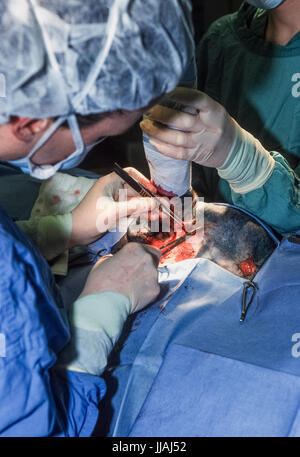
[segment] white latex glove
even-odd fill
[[[99,261],[95,266],[89,275],[85,286],[80,296],[80,298],[90,294],[107,291],[113,292],[117,292],[124,295],[130,300],[132,313],[140,310],[154,300],[158,295],[160,291],[157,268],[159,264],[161,253],[159,249],[137,243],[130,242],[113,256],[107,256]]]
[[[236,125],[235,122],[221,105],[205,94],[197,90],[184,88],[177,88],[167,97],[173,100],[184,105],[193,107],[199,112],[196,116],[159,105],[157,105],[147,112],[147,119],[141,122],[140,126],[145,133],[150,136],[150,142],[157,150],[163,154],[176,159],[189,160],[205,166],[217,168],[223,165],[232,147],[234,141]],[[173,127],[180,130],[167,129],[166,126]]]
[[[184,105],[194,107],[199,114],[194,115],[157,105],[147,113],[148,119],[141,122],[141,128],[150,138],[150,142],[161,154],[180,160],[189,160],[204,166],[217,168],[220,176],[228,181],[232,189],[238,193],[246,193],[261,187],[269,178],[274,168],[274,159],[263,147],[260,142],[249,133],[240,127],[221,105],[205,94],[197,90],[185,88],[176,88],[168,97],[173,100]],[[167,127],[174,127],[174,130]]]
[[[156,207],[155,199],[149,198],[142,198],[115,173],[112,173],[99,179],[93,186],[78,206],[72,212],[72,233],[69,245],[71,247],[78,245],[87,245],[99,238],[104,233],[108,230],[114,229],[119,220],[131,216],[137,217],[141,215],[147,215],[148,211],[153,211]],[[146,177],[133,168],[126,168],[126,171],[146,186],[150,190],[155,193],[156,189]],[[119,191],[127,190],[128,201],[119,201]]]

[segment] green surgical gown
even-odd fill
[[[254,135],[273,156],[275,160],[275,168],[267,182],[260,188],[246,194],[236,194],[224,180],[216,180],[216,172],[194,165],[193,180],[197,191],[197,185],[205,185],[218,187],[212,198],[233,203],[250,211],[265,221],[280,233],[285,234],[300,230],[300,203],[298,174],[300,177],[300,32],[284,47],[264,40],[264,34],[267,21],[267,12],[243,3],[239,11],[218,20],[212,25],[200,43],[197,51],[198,89],[203,91],[223,105],[242,127]]]

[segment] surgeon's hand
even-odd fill
[[[148,119],[142,121],[140,125],[145,134],[150,135],[150,143],[162,154],[176,159],[189,160],[208,167],[219,168],[224,164],[234,142],[236,131],[239,127],[222,106],[207,95],[197,90],[179,87],[169,94],[168,98],[184,105],[193,107],[199,113],[195,115],[189,114],[159,105],[152,108],[147,114]],[[170,126],[180,130],[173,130],[166,127]]]
[[[140,310],[150,303],[158,296],[160,289],[158,282],[158,273],[157,268],[159,264],[161,253],[159,249],[137,243],[130,242],[113,256],[108,256],[100,260],[95,266],[89,275],[85,286],[80,297],[90,294],[107,291],[117,292],[123,294],[130,300],[132,313]]]
[[[142,215],[147,215],[150,210],[154,218],[156,205],[154,199],[141,197],[115,173],[111,173],[97,181],[77,207],[72,212],[72,235],[69,243],[69,247],[81,245],[87,245],[95,241],[104,233],[108,230],[115,229],[118,224],[121,220],[130,216],[138,217]],[[126,168],[126,171],[150,190],[155,193],[156,189],[146,177],[133,168]]]

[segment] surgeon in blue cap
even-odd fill
[[[193,53],[193,40],[190,2],[174,0],[85,0],[17,0],[9,2],[0,0],[0,69],[1,79],[0,116],[0,158],[38,179],[49,179],[58,171],[75,167],[82,161],[91,147],[105,137],[121,133],[133,124],[146,109],[177,85]],[[90,274],[78,300],[71,307],[70,314],[66,315],[48,264],[35,245],[0,208],[0,283],[1,296],[0,319],[0,436],[90,436],[98,417],[98,404],[105,391],[104,382],[99,376],[105,367],[108,356],[129,314],[143,308],[159,294],[157,267],[160,255],[158,250],[131,243],[117,254],[96,266]],[[127,216],[116,196],[125,184],[113,173],[97,181],[77,210],[53,218],[49,227],[42,218],[39,222],[44,231],[43,239],[57,238],[56,255],[67,247],[89,243],[101,235],[97,228],[96,200],[102,196],[109,202],[107,213],[113,208],[119,217]],[[149,209],[147,200],[130,194],[137,214]]]
[[[243,3],[239,11],[218,20],[212,25],[201,41],[197,52],[198,78],[198,92],[180,88],[174,92],[173,98],[197,108],[199,114],[195,117],[186,114],[180,115],[172,110],[158,106],[148,112],[148,120],[142,121],[142,128],[151,138],[153,144],[162,153],[180,159],[189,159],[194,162],[193,177],[197,190],[214,201],[224,201],[248,210],[265,221],[281,234],[292,233],[300,229],[299,173],[300,169],[300,72],[299,68],[300,50],[300,3],[296,0],[251,0]],[[163,128],[163,124],[173,125],[187,133]]]

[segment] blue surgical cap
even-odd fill
[[[53,117],[74,114],[86,115],[122,109],[133,110],[146,106],[155,98],[174,89],[193,55],[193,32],[190,0],[4,0],[0,1],[0,123],[6,123],[11,115],[16,115],[33,118]]]

